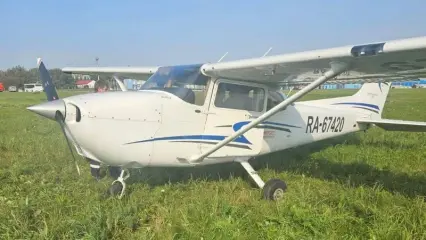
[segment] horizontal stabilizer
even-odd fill
[[[358,123],[369,123],[374,124],[379,127],[388,131],[398,131],[417,132],[426,132],[426,122],[409,121],[399,120],[384,119],[374,120],[363,119],[361,120],[357,120]]]

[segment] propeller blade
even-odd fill
[[[71,144],[69,141],[69,139],[67,137],[65,128],[67,128],[67,126],[64,121],[64,118],[61,112],[59,111],[57,111],[55,115],[55,118],[56,120],[59,124],[66,140],[68,147],[74,160],[75,165],[77,169],[78,174],[81,175],[80,172],[80,170],[76,159],[73,152]],[[69,130],[68,129],[69,134],[73,141],[74,143],[75,141],[75,140],[73,136]]]
[[[42,81],[43,87],[48,101],[53,101],[59,99],[56,89],[54,85],[51,77],[41,58],[39,58],[37,59],[37,63],[39,70],[40,78]]]
[[[65,123],[63,113],[65,113],[65,108],[64,101],[60,100],[53,82],[48,70],[47,69],[41,58],[38,58],[37,61],[40,77],[42,81],[43,86],[48,102],[48,103],[41,104],[34,106],[28,108],[29,110],[41,115],[50,119],[55,119],[60,125],[65,138],[67,142],[68,147],[73,157],[78,174],[81,175],[77,160],[76,159],[72,150],[72,146],[67,137],[66,131],[72,140],[80,150],[81,150],[74,137],[68,127]]]

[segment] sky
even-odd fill
[[[28,68],[36,68],[36,59],[41,56],[48,68],[86,66],[96,66],[95,57],[99,58],[98,66],[150,66],[215,62],[228,52],[223,61],[262,56],[271,47],[273,48],[269,55],[389,40],[426,35],[426,1],[422,0],[298,0],[294,1],[276,0],[244,0],[158,0],[154,1],[132,0],[113,1],[89,0],[45,0],[41,1],[21,0],[0,0],[0,20],[1,24],[0,45],[0,69],[6,69],[18,65]]]

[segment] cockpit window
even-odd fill
[[[206,86],[210,78],[204,75],[200,72],[201,63],[196,65],[188,65],[172,66],[160,67],[155,74],[154,74],[143,84],[139,90],[159,90],[166,91],[175,95],[185,101],[189,103],[203,106],[207,90]]]

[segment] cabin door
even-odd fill
[[[266,89],[258,85],[254,84],[250,85],[236,82],[219,79],[214,85],[212,95],[208,109],[204,133],[204,138],[201,147],[202,152],[206,151],[217,143],[241,128],[265,112],[266,104]],[[253,128],[241,136],[235,139],[222,148],[210,155],[210,157],[241,156],[246,156],[257,155],[261,150],[263,142],[263,134],[264,130],[261,128]]]

